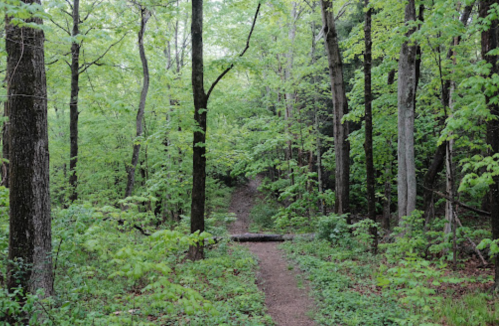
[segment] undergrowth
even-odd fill
[[[298,262],[300,268],[306,272],[311,283],[313,294],[316,299],[317,308],[315,320],[321,325],[381,325],[398,325],[397,320],[405,318],[406,314],[405,310],[400,307],[392,296],[376,292],[375,270],[373,270],[374,258],[369,254],[365,254],[365,250],[333,247],[327,240],[316,240],[312,242],[298,241],[286,243],[282,245],[290,258]]]
[[[436,219],[424,228],[421,213],[416,211],[412,216],[404,218],[394,232],[395,236],[391,242],[380,244],[380,254],[374,257],[370,252],[370,235],[368,231],[372,224],[368,219],[350,226],[346,224],[346,216],[329,215],[318,219],[316,230],[316,238],[313,242],[296,241],[282,245],[290,258],[296,261],[308,275],[318,307],[316,315],[316,319],[320,325],[421,325],[483,326],[499,324],[499,302],[489,294],[471,292],[463,297],[451,297],[444,298],[438,289],[456,283],[463,287],[480,280],[470,277],[464,277],[448,268],[448,262],[452,260],[452,243],[450,237],[443,232],[444,220]],[[482,236],[484,231],[461,228],[458,232],[457,244],[463,244],[466,239],[465,235]]]
[[[255,284],[256,261],[244,247],[225,242],[211,244],[205,260],[197,262],[186,260],[187,248],[193,243],[211,238],[211,233],[188,235],[188,218],[174,229],[146,230],[152,234],[146,237],[132,226],[137,223],[147,229],[149,213],[141,213],[136,207],[130,206],[128,212],[111,207],[94,208],[87,204],[53,211],[53,241],[55,277],[55,296],[42,300],[34,296],[32,304],[23,306],[13,301],[3,287],[0,293],[0,315],[8,313],[12,315],[19,314],[21,309],[33,319],[30,325],[197,325],[243,325],[247,326],[272,325],[272,321],[265,313],[264,297]],[[7,239],[5,214],[2,214],[0,226],[1,273],[5,277]],[[220,225],[234,218],[227,214],[213,214],[207,223],[208,231],[218,234],[225,232]],[[41,311],[47,317],[42,320],[35,318]]]

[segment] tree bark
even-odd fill
[[[9,292],[21,285],[25,292],[34,293],[39,289],[43,289],[46,297],[53,294],[50,197],[49,188],[49,162],[47,116],[47,94],[44,55],[44,34],[42,29],[10,24],[11,18],[7,16],[6,25],[7,74],[8,104],[10,111],[10,137],[11,141],[10,154],[10,217],[9,248],[7,272],[7,287]],[[42,24],[41,18],[30,18],[25,21],[31,23]],[[41,4],[40,0],[24,0],[24,4]]]
[[[410,214],[415,210],[416,204],[416,180],[415,167],[414,144],[414,116],[416,77],[416,58],[417,46],[414,41],[407,40],[402,45],[400,53],[399,62],[398,91],[398,211],[399,219]],[[416,13],[414,0],[409,0],[405,8],[405,23],[407,25],[416,20]],[[414,33],[416,27],[410,27],[405,36],[408,38]]]
[[[71,50],[72,57],[71,66],[71,79],[70,102],[70,154],[69,177],[70,194],[69,199],[71,203],[72,203],[78,199],[78,195],[77,188],[78,178],[76,169],[78,160],[78,120],[79,116],[78,107],[79,83],[79,66],[80,44],[78,40],[74,39],[73,38]],[[73,0],[73,24],[72,37],[75,38],[79,35],[79,27],[80,19],[79,10],[80,0]]]
[[[372,102],[372,86],[371,82],[372,52],[371,25],[372,10],[369,6],[369,0],[365,0],[365,7],[367,10],[365,14],[365,21],[364,32],[365,36],[364,69],[364,82],[365,88],[364,92],[365,106],[365,144],[364,144],[366,160],[366,169],[367,179],[366,177],[367,189],[368,213],[369,218],[375,223],[376,221],[375,185],[375,175],[373,157],[373,137]],[[376,227],[371,227],[370,232],[373,238],[372,249],[373,253],[376,254],[378,241]]]
[[[499,25],[498,18],[490,19],[490,24],[488,29],[481,32],[481,49],[482,55],[485,60],[491,67],[488,77],[499,74],[498,55],[493,55],[487,54],[492,50],[498,48],[499,44],[498,35]],[[489,146],[489,156],[499,153],[499,104],[495,100],[499,94],[496,88],[494,92],[489,91],[485,93],[486,101],[490,114],[496,118],[487,120],[487,142]],[[499,239],[499,176],[493,176],[494,183],[490,185],[490,206],[492,233],[492,239]],[[495,6],[499,4],[499,0],[481,0],[479,8],[479,17],[485,19],[489,15],[489,11]],[[495,274],[494,287],[495,291],[499,291],[499,264],[495,263]],[[499,254],[495,254],[495,261],[497,262],[499,258]]]
[[[334,18],[332,2],[327,0],[321,0],[322,17],[324,28],[324,33],[325,45],[328,58],[328,63],[334,112],[333,120],[334,128],[334,137],[336,168],[335,169],[335,213],[340,214],[350,213],[349,200],[349,180],[350,160],[349,156],[350,146],[348,139],[349,132],[348,123],[342,123],[343,116],[348,113],[348,104],[345,91],[341,56],[339,46]],[[350,224],[350,216],[346,219]]]
[[[207,104],[208,98],[205,92],[204,85],[203,39],[202,35],[203,29],[203,0],[192,0],[192,7],[191,37],[192,47],[192,81],[194,105],[194,119],[196,123],[193,141],[193,182],[191,208],[191,233],[199,232],[203,232],[205,228],[204,222],[205,202],[206,172],[206,147],[207,115]],[[191,246],[189,253],[189,258],[193,260],[204,259],[203,244],[200,243],[196,246]]]
[[[144,37],[146,26],[151,14],[147,9],[141,6],[140,8],[141,18],[141,22],[140,29],[138,33],[138,40],[139,52],[143,70],[143,82],[140,99],[139,107],[136,118],[136,139],[133,148],[131,163],[127,170],[128,173],[126,190],[125,191],[125,197],[128,197],[132,195],[135,179],[135,172],[139,159],[141,144],[140,138],[143,133],[143,124],[144,114],[148,90],[149,88],[149,79],[150,79],[148,67],[148,63],[144,47]]]

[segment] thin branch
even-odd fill
[[[72,14],[69,12],[65,10],[61,9],[61,12],[64,13],[69,16],[72,17]]]
[[[97,28],[95,27],[90,27],[88,30],[81,34],[86,35],[88,35],[89,32]]]
[[[246,45],[242,52],[239,55],[239,57],[242,57],[245,53],[248,50],[250,41],[256,22],[261,5],[261,3],[259,3],[256,10],[252,24],[246,43]],[[209,98],[211,93],[220,80],[234,67],[234,63],[232,63],[229,67],[224,70],[213,83],[210,88],[208,92],[206,98],[207,102]]]
[[[81,22],[85,22],[93,12],[94,8],[98,5],[102,3],[105,0],[102,0],[98,1],[94,1],[91,6],[91,7],[88,12],[86,16],[81,20]]]
[[[354,2],[350,1],[346,3],[339,9],[338,14],[335,18],[335,20],[337,20],[346,12],[346,8]]]
[[[477,254],[481,260],[484,266],[487,266],[488,264],[477,247],[477,246],[469,237],[465,235],[465,236],[470,243]],[[459,225],[460,227],[464,227],[463,226],[454,209],[454,214],[456,221]]]
[[[133,227],[138,230],[145,236],[150,236],[151,234],[146,232],[146,231],[143,230],[143,228],[135,224],[134,223]]]
[[[73,4],[68,0],[65,1],[68,3],[68,4],[71,10],[73,10]]]
[[[58,248],[55,261],[55,265],[53,271],[53,275],[55,279],[55,273],[57,270],[58,264],[58,260],[59,256],[60,248],[64,239],[64,238],[61,237],[58,247]]]
[[[101,54],[98,58],[93,61],[89,63],[87,63],[81,66],[79,69],[82,69],[77,73],[81,74],[85,72],[89,67],[95,64],[105,56],[110,50],[113,47],[122,41],[127,34],[126,32],[118,41],[112,44],[107,48],[105,52]]]
[[[48,19],[55,25],[65,32],[70,36],[71,36],[71,35],[70,31],[66,29],[62,26],[57,23],[51,18]]]
[[[484,211],[480,209],[475,208],[461,202],[454,199],[452,199],[447,195],[429,188],[422,186],[425,190],[431,191],[437,195],[461,207],[479,214],[487,216],[490,216],[491,214],[490,212]]]
[[[315,9],[314,5],[313,7],[312,5],[309,1],[305,0],[304,1],[312,10],[313,12]]]

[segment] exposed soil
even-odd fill
[[[259,286],[264,292],[266,296],[266,304],[269,314],[277,326],[312,326],[316,324],[313,321],[306,313],[313,310],[313,301],[308,295],[307,283],[302,281],[299,287],[297,279],[300,274],[283,257],[283,253],[277,247],[278,243],[266,242],[262,243],[245,243],[251,252],[258,257],[260,272],[258,276],[258,282]],[[248,231],[250,211],[254,204],[254,200],[258,195],[257,187],[261,181],[257,178],[252,180],[246,185],[239,188],[234,192],[229,210],[237,215],[237,221],[232,224],[229,228],[232,234],[242,234]]]

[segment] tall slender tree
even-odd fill
[[[350,145],[348,140],[349,130],[348,123],[342,121],[344,115],[348,113],[348,103],[346,95],[343,73],[343,68],[333,11],[332,1],[328,0],[321,0],[322,17],[324,28],[323,32],[328,60],[329,71],[334,112],[333,116],[335,156],[336,161],[335,174],[335,193],[336,197],[335,206],[335,211],[338,215],[350,212],[349,203],[349,197]]]
[[[51,295],[53,291],[50,197],[49,188],[49,162],[47,116],[47,94],[44,55],[44,34],[41,28],[33,27],[32,23],[40,25],[44,22],[35,16],[25,20],[26,24],[13,23],[12,17],[7,16],[6,25],[7,73],[8,105],[10,112],[10,221],[7,284],[9,290],[20,287],[24,290],[23,294],[29,292],[34,293],[39,289],[43,289],[46,295]],[[41,5],[40,0],[23,0],[24,5]]]
[[[234,63],[224,70],[213,83],[207,92],[205,92],[204,85],[203,36],[203,0],[192,0],[192,7],[191,37],[192,47],[192,73],[191,77],[192,83],[194,106],[194,119],[197,125],[194,131],[193,144],[193,182],[191,208],[191,233],[203,232],[205,228],[204,220],[206,192],[206,142],[207,120],[207,108],[208,100],[213,90],[218,83],[234,66]],[[189,249],[189,258],[193,260],[204,259],[203,243],[199,243]],[[258,4],[250,31],[246,42],[246,46],[239,55],[240,58],[246,53],[255,25],[261,5]]]
[[[139,53],[142,65],[143,77],[143,81],[139,105],[136,118],[136,135],[137,139],[134,144],[131,163],[127,168],[128,177],[127,180],[127,184],[125,192],[125,197],[128,197],[132,195],[135,179],[135,172],[139,159],[141,144],[139,139],[143,133],[143,124],[144,114],[150,79],[147,57],[146,57],[144,45],[144,37],[147,23],[152,13],[145,7],[141,5],[138,5],[141,19],[140,22],[140,28],[138,34],[138,39]]]
[[[416,19],[415,0],[408,0],[405,9],[405,23],[408,30],[405,35],[407,39],[402,45],[399,60],[398,89],[398,196],[398,212],[399,218],[409,215],[416,209],[416,178],[414,148],[414,131],[416,76],[416,58],[417,44],[409,38],[414,34],[416,28],[413,23]]]
[[[79,117],[78,106],[79,84],[79,78],[80,74],[79,69],[80,43],[77,38],[79,35],[80,15],[79,11],[80,5],[80,0],[73,0],[73,10],[72,15],[73,21],[71,54],[71,80],[70,103],[70,153],[69,176],[70,193],[69,198],[70,202],[76,201],[78,197],[77,186],[77,178],[76,167],[78,159],[78,123]]]
[[[373,157],[373,136],[372,101],[372,86],[371,82],[372,52],[371,26],[372,14],[372,8],[369,7],[369,0],[365,0],[365,5],[366,9],[364,30],[365,40],[364,65],[364,83],[365,87],[364,91],[365,109],[365,143],[364,145],[366,158],[367,190],[368,212],[369,218],[376,223],[375,182],[375,175]],[[373,237],[373,252],[377,253],[377,227],[372,227],[370,231]]]
[[[72,25],[71,30],[68,23],[65,27],[52,18],[49,19],[55,26],[71,37],[71,47],[70,51],[71,57],[71,63],[69,65],[71,75],[70,90],[70,100],[69,100],[70,114],[69,126],[70,132],[70,153],[69,176],[69,201],[72,203],[78,199],[78,176],[77,171],[79,148],[79,114],[80,116],[79,101],[80,84],[79,82],[80,76],[92,66],[96,64],[107,54],[110,49],[121,41],[124,36],[118,41],[112,44],[94,60],[89,62],[82,62],[80,55],[82,51],[82,38],[87,37],[89,32],[95,29],[95,27],[88,27],[82,31],[80,27],[87,22],[94,12],[100,9],[99,7],[103,2],[99,0],[93,1],[89,7],[87,12],[83,14],[83,19],[80,10],[80,0],[73,0],[72,2],[67,1],[71,13],[64,8],[59,10],[65,15],[71,15],[72,19]],[[57,62],[57,60],[51,63]]]

